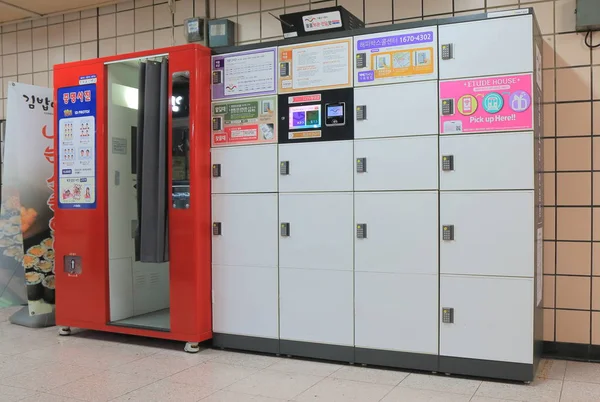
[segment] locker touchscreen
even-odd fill
[[[321,105],[310,105],[306,106],[295,106],[289,108],[289,129],[291,130],[308,129],[321,128]]]

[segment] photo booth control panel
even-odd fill
[[[354,136],[354,119],[347,116],[348,111],[354,110],[354,92],[352,88],[288,95],[279,95],[278,107],[279,119],[279,143],[289,143],[338,140],[352,140]]]

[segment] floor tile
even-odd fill
[[[0,379],[20,374],[39,368],[47,367],[50,364],[47,362],[29,358],[21,356],[0,356]]]
[[[567,362],[563,360],[554,360],[542,359],[542,360],[538,369],[537,376],[539,378],[552,379],[563,380],[564,378],[567,366]]]
[[[475,395],[478,396],[532,402],[559,402],[562,385],[562,381],[558,380],[544,379],[537,379],[528,385],[522,384],[495,382],[490,382],[484,381],[480,386]]]
[[[212,361],[216,363],[228,364],[238,366],[249,367],[263,369],[268,367],[283,359],[272,356],[268,356],[246,353],[235,353],[224,353],[215,357]]]
[[[416,389],[398,386],[391,391],[388,395],[381,400],[381,402],[470,402],[471,397],[467,395],[453,394],[429,390]]]
[[[356,366],[345,366],[331,374],[331,377],[341,379],[364,382],[383,385],[390,385],[394,386],[398,384],[411,373],[393,370],[376,369]]]
[[[231,385],[226,389],[229,391],[247,394],[264,396],[273,398],[286,399],[292,399],[308,389],[324,378],[319,376],[294,373],[288,373],[273,371],[267,369],[256,373]]]
[[[0,384],[44,392],[98,373],[100,370],[89,368],[70,365],[58,364],[48,364],[43,367],[12,376],[0,379]]]
[[[128,393],[110,402],[123,402],[127,401],[146,402],[196,402],[216,392],[216,390],[208,388],[195,386],[187,384],[176,383],[166,380],[162,380]]]
[[[428,390],[473,396],[482,381],[452,377],[452,376],[431,375],[417,374],[412,373],[408,376],[400,383],[399,387],[406,387],[418,389]]]
[[[283,358],[269,367],[269,370],[290,373],[304,374],[325,377],[330,375],[343,367],[342,365],[326,363],[288,358]]]
[[[20,402],[79,402],[82,400],[53,395],[46,393],[37,393],[30,397],[24,399],[18,401]]]
[[[590,383],[586,383],[569,381],[565,381],[563,385],[562,394],[560,401],[563,402],[583,402],[600,401],[600,384]]]
[[[514,400],[502,399],[493,398],[487,397],[481,397],[475,396],[469,401],[472,402],[515,402]]]
[[[210,361],[185,370],[168,378],[170,381],[192,385],[211,388],[218,390],[226,387],[257,372],[259,369],[245,367],[226,365]]]
[[[385,385],[372,384],[334,378],[328,378],[318,383],[294,399],[294,401],[303,402],[315,401],[316,402],[375,402],[379,401],[393,389],[393,386]]]
[[[566,367],[566,371],[564,379],[567,381],[587,382],[600,384],[600,364],[596,363],[576,362],[568,361]]]
[[[11,387],[8,386],[0,385],[0,401],[5,402],[19,401],[29,396],[35,395],[35,392],[27,389]]]
[[[155,354],[126,364],[114,367],[110,370],[118,372],[153,377],[158,379],[162,379],[197,365],[183,358],[170,355],[159,355]]]
[[[201,400],[201,402],[285,402],[285,400],[281,399],[270,398],[262,396],[250,395],[237,393],[229,391],[220,391],[214,394],[213,394],[206,398]]]
[[[91,402],[97,402],[108,401],[118,397],[154,382],[156,379],[137,375],[133,375],[109,371],[105,371],[54,389],[49,392],[54,395],[64,396]]]

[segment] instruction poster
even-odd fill
[[[217,100],[271,94],[276,94],[276,67],[277,49],[273,47],[265,49],[214,56],[212,58],[212,99]]]
[[[351,56],[352,38],[317,42],[306,44],[279,47],[279,93],[286,93],[352,87],[352,71]]]
[[[95,130],[96,112],[96,85],[92,84],[58,89],[58,96],[59,134],[58,151],[59,197],[58,204],[61,209],[90,209],[96,207],[96,185],[95,181],[96,173],[95,159],[96,151]]]
[[[355,37],[354,48],[355,86],[371,85],[418,80],[433,79],[437,78],[436,53],[437,43],[436,28],[420,28],[415,29],[367,35]]]
[[[212,133],[211,138],[212,146],[220,146],[250,144],[277,143],[277,96],[269,96],[267,97],[253,98],[233,101],[213,103],[212,108]]]
[[[500,76],[471,79],[456,80],[440,82],[440,96],[441,100],[440,111],[440,129],[442,134],[500,131],[532,130],[533,126],[532,85],[532,74],[527,74],[518,75]]]

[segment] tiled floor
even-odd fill
[[[534,384],[525,385],[385,370],[213,350],[208,349],[193,355],[182,352],[183,344],[90,332],[83,332],[64,338],[58,337],[56,328],[33,330],[12,325],[6,321],[13,309],[0,309],[0,402],[22,401],[27,402],[113,401],[176,402],[198,401],[209,402],[275,402],[279,401],[318,402],[468,402],[535,401],[593,402],[600,401],[600,364],[557,361],[545,361]]]

